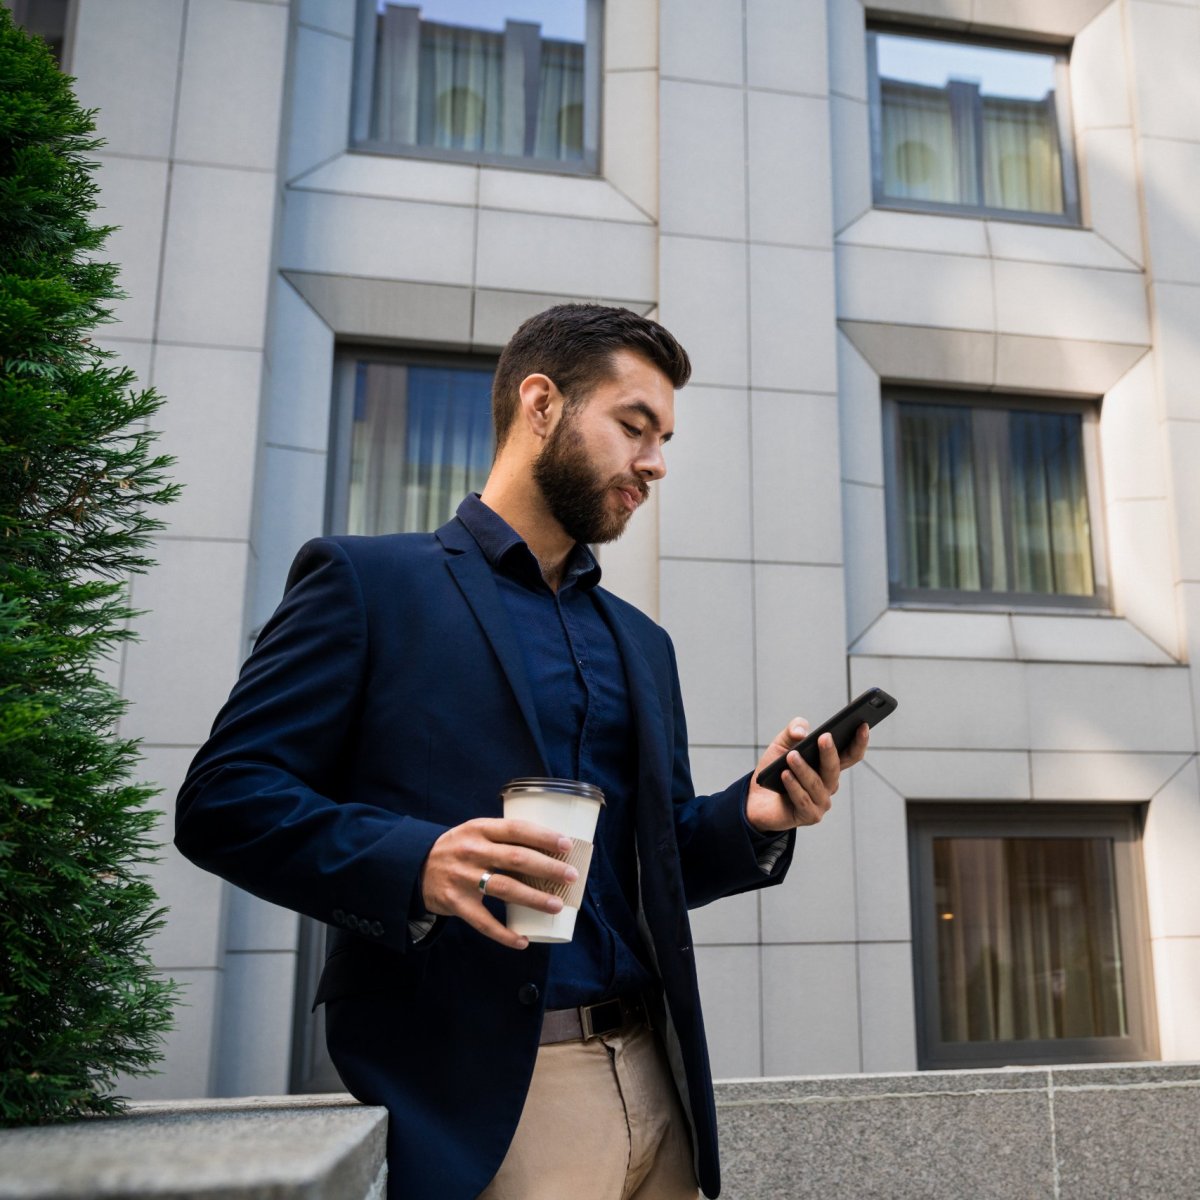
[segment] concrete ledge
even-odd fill
[[[105,1200],[149,1198],[163,1200],[384,1200],[386,1177],[386,1110],[361,1106],[349,1096],[321,1095],[134,1104],[125,1116],[80,1121],[68,1125],[0,1131],[0,1200]]]
[[[872,1197],[921,1200],[1013,1200],[1094,1200],[1098,1197],[1153,1197],[1157,1200],[1196,1200],[1200,1183],[1200,1064],[1150,1064],[731,1081],[716,1085],[722,1153],[723,1200],[865,1200]]]

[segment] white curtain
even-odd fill
[[[972,450],[971,411],[960,406],[899,405],[900,466],[902,483],[901,514],[903,541],[902,583],[904,587],[979,590],[982,585],[975,473]]]
[[[504,57],[503,34],[422,22],[419,70],[418,145],[478,152],[501,151],[504,125]]]
[[[881,83],[882,107],[882,163],[884,192],[888,197],[961,204],[956,148],[949,95],[941,89],[883,79]]]
[[[988,97],[983,100],[985,203],[991,207],[1046,213],[1063,213],[1063,192],[1059,142],[1054,112],[1054,95],[1052,91],[1044,101],[1013,100]]]
[[[1016,591],[1091,596],[1094,592],[1089,518],[1082,444],[1082,422],[1079,414],[1030,413],[1014,412],[1009,415],[1009,443],[1012,547]]]
[[[540,58],[538,116],[533,153],[535,157],[562,160],[582,159],[583,154],[584,128],[584,48],[582,44],[558,41],[542,41]]]

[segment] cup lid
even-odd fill
[[[517,792],[536,791],[544,792],[548,791],[590,799],[604,806],[605,802],[603,791],[594,785],[576,780],[557,778],[521,777],[510,781],[503,789],[502,796]]]

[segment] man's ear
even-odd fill
[[[543,439],[549,436],[561,414],[562,396],[551,379],[544,374],[536,373],[525,377],[519,387],[520,415],[527,428],[536,438]]]

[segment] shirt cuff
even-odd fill
[[[409,934],[412,942],[416,944],[422,941],[432,931],[437,919],[435,914],[429,914],[425,917],[420,919],[410,919],[407,923]]]
[[[789,836],[788,831],[763,834],[756,830],[750,823],[746,815],[744,798],[741,807],[742,820],[759,868],[765,874],[769,875],[774,869],[779,859],[787,849]]]
[[[770,844],[761,848],[756,848],[756,859],[759,869],[765,874],[771,874],[780,858],[787,848],[789,835],[785,832],[778,834]]]
[[[430,933],[437,921],[437,916],[426,909],[421,889],[421,878],[422,872],[418,871],[410,900],[407,918],[407,925],[411,941],[415,944],[420,942]]]

